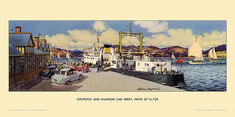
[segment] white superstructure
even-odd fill
[[[98,42],[94,43],[92,47],[88,49],[84,49],[83,53],[84,52],[82,60],[84,63],[95,64],[99,61],[101,61],[101,57],[102,53],[101,55],[102,51],[101,48],[100,48],[102,44],[100,43],[99,36],[99,29],[98,32],[97,37],[97,41]],[[96,44],[97,46],[97,47],[95,46]]]
[[[126,66],[127,66],[133,70],[135,71],[146,72],[153,72],[151,71],[158,72],[167,72],[173,70],[171,67],[171,62],[169,61],[156,61],[150,60],[150,57],[145,55],[141,56],[143,57],[137,56],[133,56],[133,60],[126,60]],[[124,60],[123,59],[119,59],[119,55],[115,53],[114,54],[113,48],[111,48],[111,68],[123,68],[124,64]]]
[[[84,63],[88,63],[95,64],[99,61],[101,60],[101,56],[99,51],[97,51],[97,49],[93,46],[91,49],[87,50],[84,51],[83,59],[82,59]]]

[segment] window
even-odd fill
[[[59,74],[61,75],[65,75],[66,71],[60,71]]]

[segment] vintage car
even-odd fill
[[[54,72],[56,68],[55,66],[47,66],[49,67],[45,67],[39,74],[39,76],[43,77],[41,78],[44,79],[50,79],[55,73]]]
[[[83,77],[83,73],[78,71],[76,71],[72,69],[68,68],[63,68],[65,69],[61,69],[58,73],[58,74],[53,75],[51,79],[51,82],[59,84],[68,84],[73,81],[80,79]]]
[[[79,67],[73,68],[71,69],[74,69],[76,71],[80,71],[86,73],[90,70],[86,67],[80,66]]]

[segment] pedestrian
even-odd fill
[[[97,71],[99,72],[100,65],[100,61],[97,61]]]
[[[56,74],[58,74],[58,68],[56,68],[54,72]]]

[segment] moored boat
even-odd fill
[[[110,47],[109,59],[108,60],[110,63],[110,70],[127,75],[132,76],[146,80],[152,81],[160,84],[177,87],[183,87],[186,85],[184,79],[184,75],[180,70],[176,70],[175,68],[171,66],[171,61],[156,61],[152,59],[151,54],[153,53],[148,53],[143,50],[142,51],[143,38],[143,34],[141,33],[132,33],[130,28],[130,32],[119,32],[119,52],[114,52],[114,48]],[[134,52],[130,50],[127,52],[123,52],[122,49],[122,39],[126,37],[124,36],[132,36],[140,39],[137,40],[140,40],[139,52]],[[105,54],[104,51],[103,54]],[[109,55],[104,55],[107,56]]]

